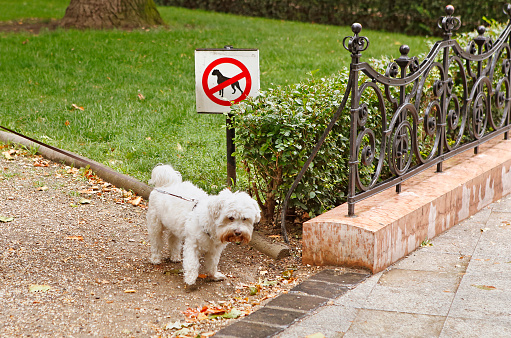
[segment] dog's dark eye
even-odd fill
[[[248,219],[245,217],[244,216],[242,220],[245,221]]]
[[[230,222],[231,221],[234,221],[234,217],[230,216],[232,217],[229,217]]]

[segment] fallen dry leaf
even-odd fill
[[[36,188],[37,191],[44,191],[48,190],[48,187],[47,186],[44,186]]]
[[[497,288],[493,286],[482,285],[478,285],[472,284],[472,286],[476,287],[483,290],[494,290]]]
[[[288,280],[292,278],[294,271],[295,270],[289,269],[284,271],[283,271],[281,275],[283,276],[281,277]]]
[[[11,156],[13,153],[11,149],[11,151],[7,151],[3,152],[2,153],[7,160],[12,160],[15,158]]]
[[[207,315],[201,312],[202,310],[201,308],[197,308],[193,309],[192,308],[188,308],[187,310],[181,312],[185,315],[187,323],[188,322],[196,322],[205,319],[207,319]]]
[[[91,200],[83,198],[81,198],[79,202],[81,204],[90,204],[91,202]]]
[[[137,291],[133,289],[128,289],[123,291],[125,292],[123,293],[136,293]]]
[[[33,166],[38,167],[49,167],[49,165],[48,161],[40,160],[36,160],[35,162],[34,160]]]
[[[203,311],[202,312],[207,315],[216,315],[223,314],[227,312],[227,309],[219,307],[203,307]],[[207,309],[204,309],[205,308]]]
[[[142,197],[139,196],[129,202],[130,203],[135,206],[138,206],[142,200]]]
[[[15,218],[11,217],[0,216],[0,222],[5,223],[13,221],[14,219]]]
[[[239,310],[233,307],[204,306],[201,308],[189,308],[182,312],[185,316],[187,322],[191,323],[198,322],[208,319],[214,319],[218,318],[231,319],[240,317],[244,313]]]
[[[44,292],[50,290],[51,288],[50,286],[46,285],[30,284],[29,287],[29,292]]]
[[[76,105],[77,104],[72,104],[72,109],[78,109],[84,111],[84,108]]]
[[[66,239],[71,240],[75,240],[82,241],[84,240],[83,236],[79,235],[77,236],[70,236],[66,237]]]

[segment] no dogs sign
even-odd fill
[[[230,46],[223,49],[196,49],[195,54],[196,98],[197,113],[219,113],[230,112],[230,106],[234,103],[239,102],[250,96],[256,96],[259,90],[259,52],[255,49],[234,49]]]

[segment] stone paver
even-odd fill
[[[321,305],[327,302],[326,298],[321,297],[304,295],[286,294],[282,294],[268,303],[267,306],[277,308],[285,308],[294,310],[305,311],[309,311],[316,308]]]
[[[438,337],[442,330],[446,318],[442,316],[425,315],[413,313],[394,312],[364,309],[360,309],[355,320],[344,337],[413,337],[421,338],[426,337]]]
[[[365,304],[365,308],[370,309],[390,311],[435,315],[447,315],[451,304],[454,298],[456,290],[460,282],[462,275],[458,273],[452,273],[410,270],[392,269],[382,275],[379,282],[371,292],[368,297]]]
[[[327,269],[311,277],[294,288],[287,294],[283,294],[271,301],[262,308],[242,320],[219,331],[215,336],[221,338],[249,338],[270,337],[282,331],[290,326],[296,321],[306,316],[308,312],[326,303],[332,303],[338,297],[354,287],[370,275],[362,273],[341,273],[332,269]],[[344,317],[326,318],[321,326],[336,323],[335,327],[343,321],[343,326],[349,327],[349,323],[344,321]],[[323,310],[324,314],[328,314],[328,310]]]

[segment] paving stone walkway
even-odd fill
[[[281,295],[271,301],[263,308],[251,314],[246,318],[231,325],[219,331],[215,336],[220,338],[225,337],[242,337],[246,338],[253,337],[270,337],[282,331],[296,321],[306,316],[313,310],[336,299],[343,294],[352,289],[363,280],[369,276],[368,274],[350,273],[338,272],[334,270],[325,270],[315,275],[292,289],[289,293]]]
[[[277,297],[260,310],[218,332],[214,337],[225,338],[257,338],[261,337],[298,338],[310,336],[341,337],[511,337],[511,197],[509,196],[484,208],[477,214],[430,241],[425,241],[424,246],[384,271],[372,276],[354,273],[339,274],[334,270],[325,270],[299,285],[287,294]]]

